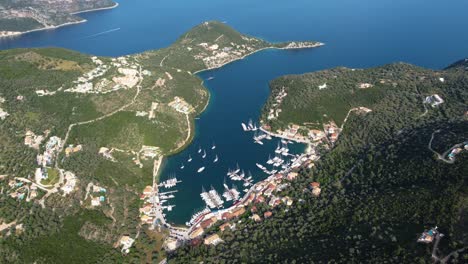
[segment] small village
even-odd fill
[[[254,184],[248,189],[243,197],[237,202],[228,208],[215,210],[206,209],[194,214],[191,220],[187,222],[188,228],[173,226],[166,222],[165,217],[164,210],[172,210],[172,206],[163,204],[166,200],[172,198],[176,191],[161,191],[160,188],[170,188],[176,185],[178,180],[174,178],[174,183],[167,183],[155,184],[152,186],[146,186],[141,195],[142,205],[140,209],[140,220],[141,224],[150,226],[150,229],[158,228],[169,229],[169,234],[165,241],[164,246],[168,251],[174,250],[181,245],[190,241],[193,243],[203,243],[207,245],[216,245],[223,242],[218,232],[212,233],[210,228],[215,225],[219,225],[219,233],[229,229],[235,229],[238,219],[249,211],[250,217],[253,221],[259,222],[264,221],[274,215],[274,208],[281,204],[288,206],[293,206],[296,201],[287,196],[282,197],[278,194],[290,185],[290,181],[294,181],[299,176],[298,172],[301,167],[312,167],[318,158],[314,149],[328,135],[322,131],[314,131],[315,142],[308,142],[311,144],[307,153],[300,155],[294,163],[280,173],[273,174],[264,180]],[[311,182],[309,186],[305,186],[305,191],[309,192],[312,197],[319,197],[321,192],[320,183],[316,182]],[[296,140],[296,138],[289,138],[289,136],[297,134],[298,127],[292,127],[292,131],[287,131],[286,134],[274,135],[286,140]],[[260,203],[266,206],[270,210],[260,213],[257,207]],[[126,252],[130,250],[128,243],[123,246]]]
[[[253,37],[241,36],[242,40],[247,44],[240,44],[232,42],[223,47],[217,42],[225,36],[220,34],[212,43],[206,42],[199,43],[196,48],[189,46],[186,47],[188,51],[198,50],[198,46],[203,49],[192,57],[197,60],[202,60],[206,68],[209,69],[217,68],[230,62],[241,59],[250,54],[266,48],[275,48],[273,47],[265,47],[265,43],[258,39]],[[325,44],[321,43],[311,42],[291,42],[283,47],[277,47],[280,49],[298,49],[318,47]],[[209,22],[205,22],[203,25],[209,27]]]
[[[215,42],[224,37],[221,34],[212,44],[205,42],[198,44],[197,46],[202,48],[201,52],[193,56],[196,60],[203,60],[203,62],[208,69],[220,67],[221,66],[232,61],[237,60],[257,50],[257,45],[262,44],[259,40],[254,38],[250,38],[243,36],[242,39],[250,44],[239,44],[231,42],[225,47],[219,47],[221,46]],[[190,52],[194,49],[191,47],[186,47]],[[208,25],[207,21],[205,25]]]
[[[53,95],[57,92],[61,91],[75,93],[85,93],[104,94],[122,89],[130,89],[136,86],[140,82],[144,75],[150,76],[151,72],[144,70],[140,72],[140,65],[127,57],[112,58],[110,62],[106,62],[94,56],[95,57],[91,57],[92,61],[96,67],[92,70],[84,74],[72,82],[72,87],[64,89],[64,87],[60,87],[55,91],[43,90],[45,89],[36,90],[36,94],[39,96],[44,96]]]
[[[341,132],[342,128],[338,127],[334,121],[329,121],[331,122],[323,124],[323,130],[306,128],[308,127],[293,124],[289,125],[289,127],[283,130],[278,129],[276,132],[270,132],[271,128],[269,125],[265,125],[260,128],[262,131],[273,136],[282,138],[298,142],[307,144],[311,144],[315,142],[319,142],[326,139],[329,143],[333,144],[337,141],[338,137]]]
[[[49,130],[44,131],[43,134],[37,135],[33,131],[29,130],[24,133],[24,144],[38,152],[36,160],[38,166],[35,170],[34,174],[29,178],[15,177],[10,178],[8,184],[9,189],[6,191],[11,198],[28,202],[36,200],[44,207],[44,199],[48,197],[51,193],[61,192],[63,196],[71,194],[77,186],[78,180],[74,173],[67,171],[54,169],[55,161],[59,154],[62,147],[62,141],[59,137],[51,136]],[[67,157],[73,153],[81,150],[81,145],[75,146],[71,145],[66,148],[65,152]],[[41,148],[44,151],[41,153]]]

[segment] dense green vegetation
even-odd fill
[[[384,117],[390,120],[395,118],[400,119],[397,123],[410,124],[426,112],[423,103],[425,97],[434,94],[438,94],[444,98],[464,98],[466,91],[450,87],[455,83],[467,82],[449,71],[436,72],[402,63],[362,70],[356,70],[344,68],[340,68],[301,75],[284,76],[271,82],[272,95],[264,108],[262,120],[266,120],[266,116],[274,101],[273,96],[279,93],[283,87],[288,94],[279,107],[282,111],[277,120],[269,121],[274,127],[283,127],[291,123],[320,126],[325,121],[334,120],[338,125],[342,124],[349,110],[356,107],[367,107],[374,111],[371,115],[381,112],[389,113]],[[441,106],[442,110],[436,112],[444,115],[446,110],[461,112],[465,109],[463,100],[448,108],[446,104]],[[373,86],[369,88],[360,88],[360,84],[366,83]],[[401,108],[410,111],[404,115],[400,115]],[[327,84],[327,88],[319,89],[319,85]],[[442,82],[438,79],[445,77],[446,81]],[[423,121],[432,117],[424,116]]]
[[[273,95],[276,87],[287,84],[288,94],[284,105],[285,113],[275,125],[279,126],[293,122],[321,122],[319,111],[333,110],[334,104],[330,101],[328,93],[332,93],[349,108],[362,104],[373,109],[372,113],[351,115],[336,145],[318,161],[313,169],[301,169],[299,178],[280,194],[292,197],[296,201],[292,207],[281,205],[273,210],[273,217],[260,223],[244,218],[243,223],[237,223],[236,230],[222,233],[221,237],[225,242],[215,247],[186,245],[169,258],[172,263],[274,263],[431,263],[432,244],[427,245],[415,243],[419,234],[426,228],[437,225],[444,235],[437,254],[441,257],[467,246],[468,240],[466,224],[468,201],[468,189],[466,184],[468,168],[468,151],[460,153],[453,164],[439,160],[427,147],[433,133],[438,130],[434,140],[434,147],[441,152],[449,149],[455,144],[468,140],[468,121],[465,113],[468,100],[468,73],[465,69],[466,63],[444,71],[431,71],[405,64],[395,64],[372,69],[355,71],[338,69],[299,76],[283,77],[273,82]],[[358,82],[378,80],[384,76],[398,84],[383,87],[377,86],[368,89],[386,89],[372,92],[353,90]],[[427,114],[423,115],[422,97],[435,92],[439,93],[446,102],[435,108],[429,107]],[[320,197],[313,197],[307,189],[308,184],[313,181],[321,182],[322,192]],[[450,262],[463,264],[468,258],[468,249],[452,255]],[[329,90],[318,90],[316,84],[323,83],[324,77],[336,76],[334,82],[327,80],[330,85]],[[345,108],[330,115],[335,120],[341,118],[349,110]],[[256,206],[262,214],[267,209],[261,204]],[[438,76],[443,76],[447,82],[441,83]]]
[[[209,95],[200,78],[192,73],[209,67],[202,61],[204,57],[213,55],[212,51],[199,45],[205,42],[223,49],[228,45],[233,49],[241,49],[246,54],[271,45],[281,47],[287,43],[274,45],[258,39],[244,36],[223,23],[209,22],[194,28],[168,48],[124,57],[134,69],[141,70],[143,78],[140,85],[106,93],[74,93],[63,91],[75,87],[79,77],[85,77],[98,67],[91,56],[63,49],[52,48],[36,49],[17,49],[0,51],[0,86],[1,108],[10,114],[5,120],[0,120],[0,216],[0,223],[16,223],[0,233],[0,262],[17,263],[123,263],[156,262],[164,257],[161,247],[165,234],[149,230],[147,226],[141,226],[138,209],[142,204],[139,195],[145,186],[152,184],[153,159],[141,159],[142,168],[135,164],[138,152],[143,145],[158,147],[163,155],[175,153],[190,143],[193,133],[187,137],[189,127],[194,131],[193,118],[204,110],[208,102]],[[38,198],[29,201],[12,199],[8,181],[16,177],[21,177],[34,181],[34,172],[37,167],[36,156],[45,150],[44,144],[52,135],[64,139],[72,123],[74,124],[64,145],[81,145],[81,150],[66,156],[64,152],[59,153],[57,165],[60,169],[73,172],[78,180],[75,191],[64,197],[61,192],[45,195],[45,191],[38,190]],[[96,58],[111,69],[91,81],[94,87],[103,81],[121,76],[115,62],[121,62],[122,58]],[[123,234],[133,237],[139,235],[129,255],[123,258],[117,242]],[[39,149],[35,149],[25,146],[25,134],[29,129],[37,135],[46,135]],[[176,96],[182,98],[193,107],[194,111],[186,115],[173,109],[169,104]],[[49,177],[43,184],[54,184],[59,180],[57,170],[48,167]],[[104,194],[90,194],[87,186],[91,183],[107,189]],[[116,149],[112,154],[113,161],[98,154],[101,147]],[[92,197],[103,195],[105,199],[100,206],[94,207],[90,204]],[[137,112],[149,112],[154,102],[157,106],[153,118],[149,119],[148,115],[136,116]],[[49,94],[38,97],[37,90],[47,90]],[[25,228],[19,232],[14,229],[22,223]],[[232,55],[224,63],[240,58]]]
[[[0,25],[2,25],[2,29],[6,31],[25,31],[40,28],[42,25],[38,22],[35,20],[31,18],[19,18],[7,19],[4,18],[0,19]]]

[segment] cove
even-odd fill
[[[216,70],[199,73],[202,79],[215,78],[204,82],[212,97],[207,109],[196,121],[194,142],[185,150],[167,159],[166,164],[161,173],[161,181],[175,173],[183,182],[175,187],[178,191],[170,203],[176,205],[173,211],[167,213],[168,221],[180,224],[185,223],[193,211],[204,205],[200,197],[201,185],[208,189],[212,186],[221,192],[227,169],[236,167],[236,163],[246,170],[251,170],[257,180],[262,178],[255,166],[256,161],[264,163],[277,144],[274,140],[262,146],[253,143],[251,134],[243,133],[239,122],[257,118],[269,92],[268,81],[286,74],[298,74],[340,66],[363,68],[401,61],[436,69],[441,68],[468,55],[468,41],[466,13],[468,2],[461,0],[446,2],[417,0],[413,1],[396,0],[370,1],[319,0],[315,1],[299,0],[292,3],[277,0],[241,1],[234,2],[209,0],[189,1],[119,0],[119,8],[80,14],[89,22],[49,31],[41,31],[10,39],[0,39],[0,49],[27,47],[59,46],[91,54],[106,56],[119,56],[167,46],[192,27],[208,20],[225,21],[236,30],[274,42],[293,40],[313,40],[327,43],[322,47],[308,50],[288,51],[265,50]],[[200,146],[208,150],[206,160],[194,155]],[[184,171],[179,170],[181,163],[187,159],[189,153],[193,156],[192,164],[185,163]],[[205,163],[214,159],[213,154],[219,154],[219,163],[215,166]],[[203,165],[207,168],[199,175],[196,170]],[[214,141],[216,145],[216,153],[209,150]]]

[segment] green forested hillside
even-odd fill
[[[272,82],[273,96],[276,88],[285,86],[288,93],[284,106],[285,115],[280,115],[278,120],[270,123],[279,127],[285,124],[307,121],[319,121],[317,111],[332,112],[329,117],[336,120],[345,116],[349,108],[363,105],[374,110],[366,114],[351,114],[334,148],[324,154],[313,169],[301,169],[300,176],[281,196],[288,195],[296,201],[292,207],[281,205],[273,210],[273,217],[257,224],[245,216],[242,223],[237,223],[236,230],[221,233],[221,237],[225,242],[215,246],[186,246],[176,252],[171,258],[172,263],[191,263],[201,261],[207,263],[431,263],[432,244],[420,244],[416,242],[419,234],[427,228],[437,225],[444,236],[436,253],[441,258],[453,252],[448,261],[455,263],[464,263],[468,258],[467,222],[468,190],[466,182],[468,174],[468,151],[461,151],[452,163],[440,159],[427,147],[434,134],[431,147],[440,153],[447,151],[454,145],[468,140],[467,92],[468,74],[464,64],[442,71],[432,71],[405,64],[396,64],[365,70],[337,69],[297,76],[286,76]],[[381,90],[372,92],[355,91],[356,84],[363,80],[371,82],[385,77],[398,85],[376,85],[370,89]],[[446,100],[443,104],[433,108],[422,103],[425,96],[434,93],[440,94]],[[322,189],[320,197],[313,197],[306,188],[311,181],[320,181]],[[323,83],[324,78],[333,78],[329,90],[318,90],[316,85]],[[265,209],[261,204],[256,204],[262,214]],[[342,108],[335,112],[334,106],[341,104]],[[335,96],[339,97],[335,104],[330,100]]]
[[[221,66],[265,47],[269,43],[242,34],[220,22],[207,22],[192,29],[173,45],[165,49],[115,58],[91,56],[59,48],[15,49],[0,51],[0,263],[123,263],[158,262],[164,258],[162,243],[167,233],[149,228],[148,222],[141,222],[139,208],[144,206],[140,196],[145,186],[153,184],[153,165],[162,157],[182,150],[193,138],[194,118],[204,110],[210,96],[195,71]],[[123,258],[119,241],[122,236],[136,238],[128,255]],[[50,140],[57,142],[59,137],[63,142],[47,144]],[[42,180],[44,170],[50,177]],[[51,158],[45,163],[42,154]],[[283,47],[285,43],[271,46]],[[97,199],[97,206],[91,203]]]

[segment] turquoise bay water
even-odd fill
[[[178,192],[172,203],[177,204],[173,212],[168,213],[169,221],[183,224],[195,209],[203,205],[199,195],[202,185],[207,189],[212,185],[221,192],[227,168],[238,165],[257,174],[255,163],[265,161],[276,146],[276,141],[261,146],[253,143],[251,135],[241,131],[240,123],[251,118],[256,119],[269,93],[268,81],[285,74],[297,74],[339,66],[356,67],[369,67],[399,61],[403,61],[431,68],[442,68],[455,61],[468,56],[468,21],[466,17],[468,2],[463,0],[442,1],[366,0],[302,0],[292,1],[266,0],[250,1],[246,0],[230,1],[201,0],[197,1],[165,0],[121,0],[119,8],[81,14],[89,22],[49,31],[36,32],[12,39],[0,39],[0,49],[23,47],[59,46],[91,54],[107,56],[119,56],[168,46],[183,33],[199,23],[209,20],[225,21],[241,32],[263,38],[270,41],[305,40],[315,40],[325,42],[326,46],[315,49],[295,51],[264,51],[216,70],[201,73],[200,78],[216,77],[205,83],[212,96],[208,109],[196,120],[196,135],[193,143],[184,151],[168,159],[162,173],[162,180],[174,172],[183,182],[177,186]],[[201,159],[196,153],[200,145],[207,150],[207,159]],[[190,153],[194,159],[191,163],[184,162],[186,168],[182,171],[179,167]],[[211,162],[215,153],[221,157],[215,167]],[[204,165],[207,169],[199,175],[195,170]],[[214,153],[210,148],[214,141],[217,146]],[[301,151],[301,146],[295,146],[295,151]]]

